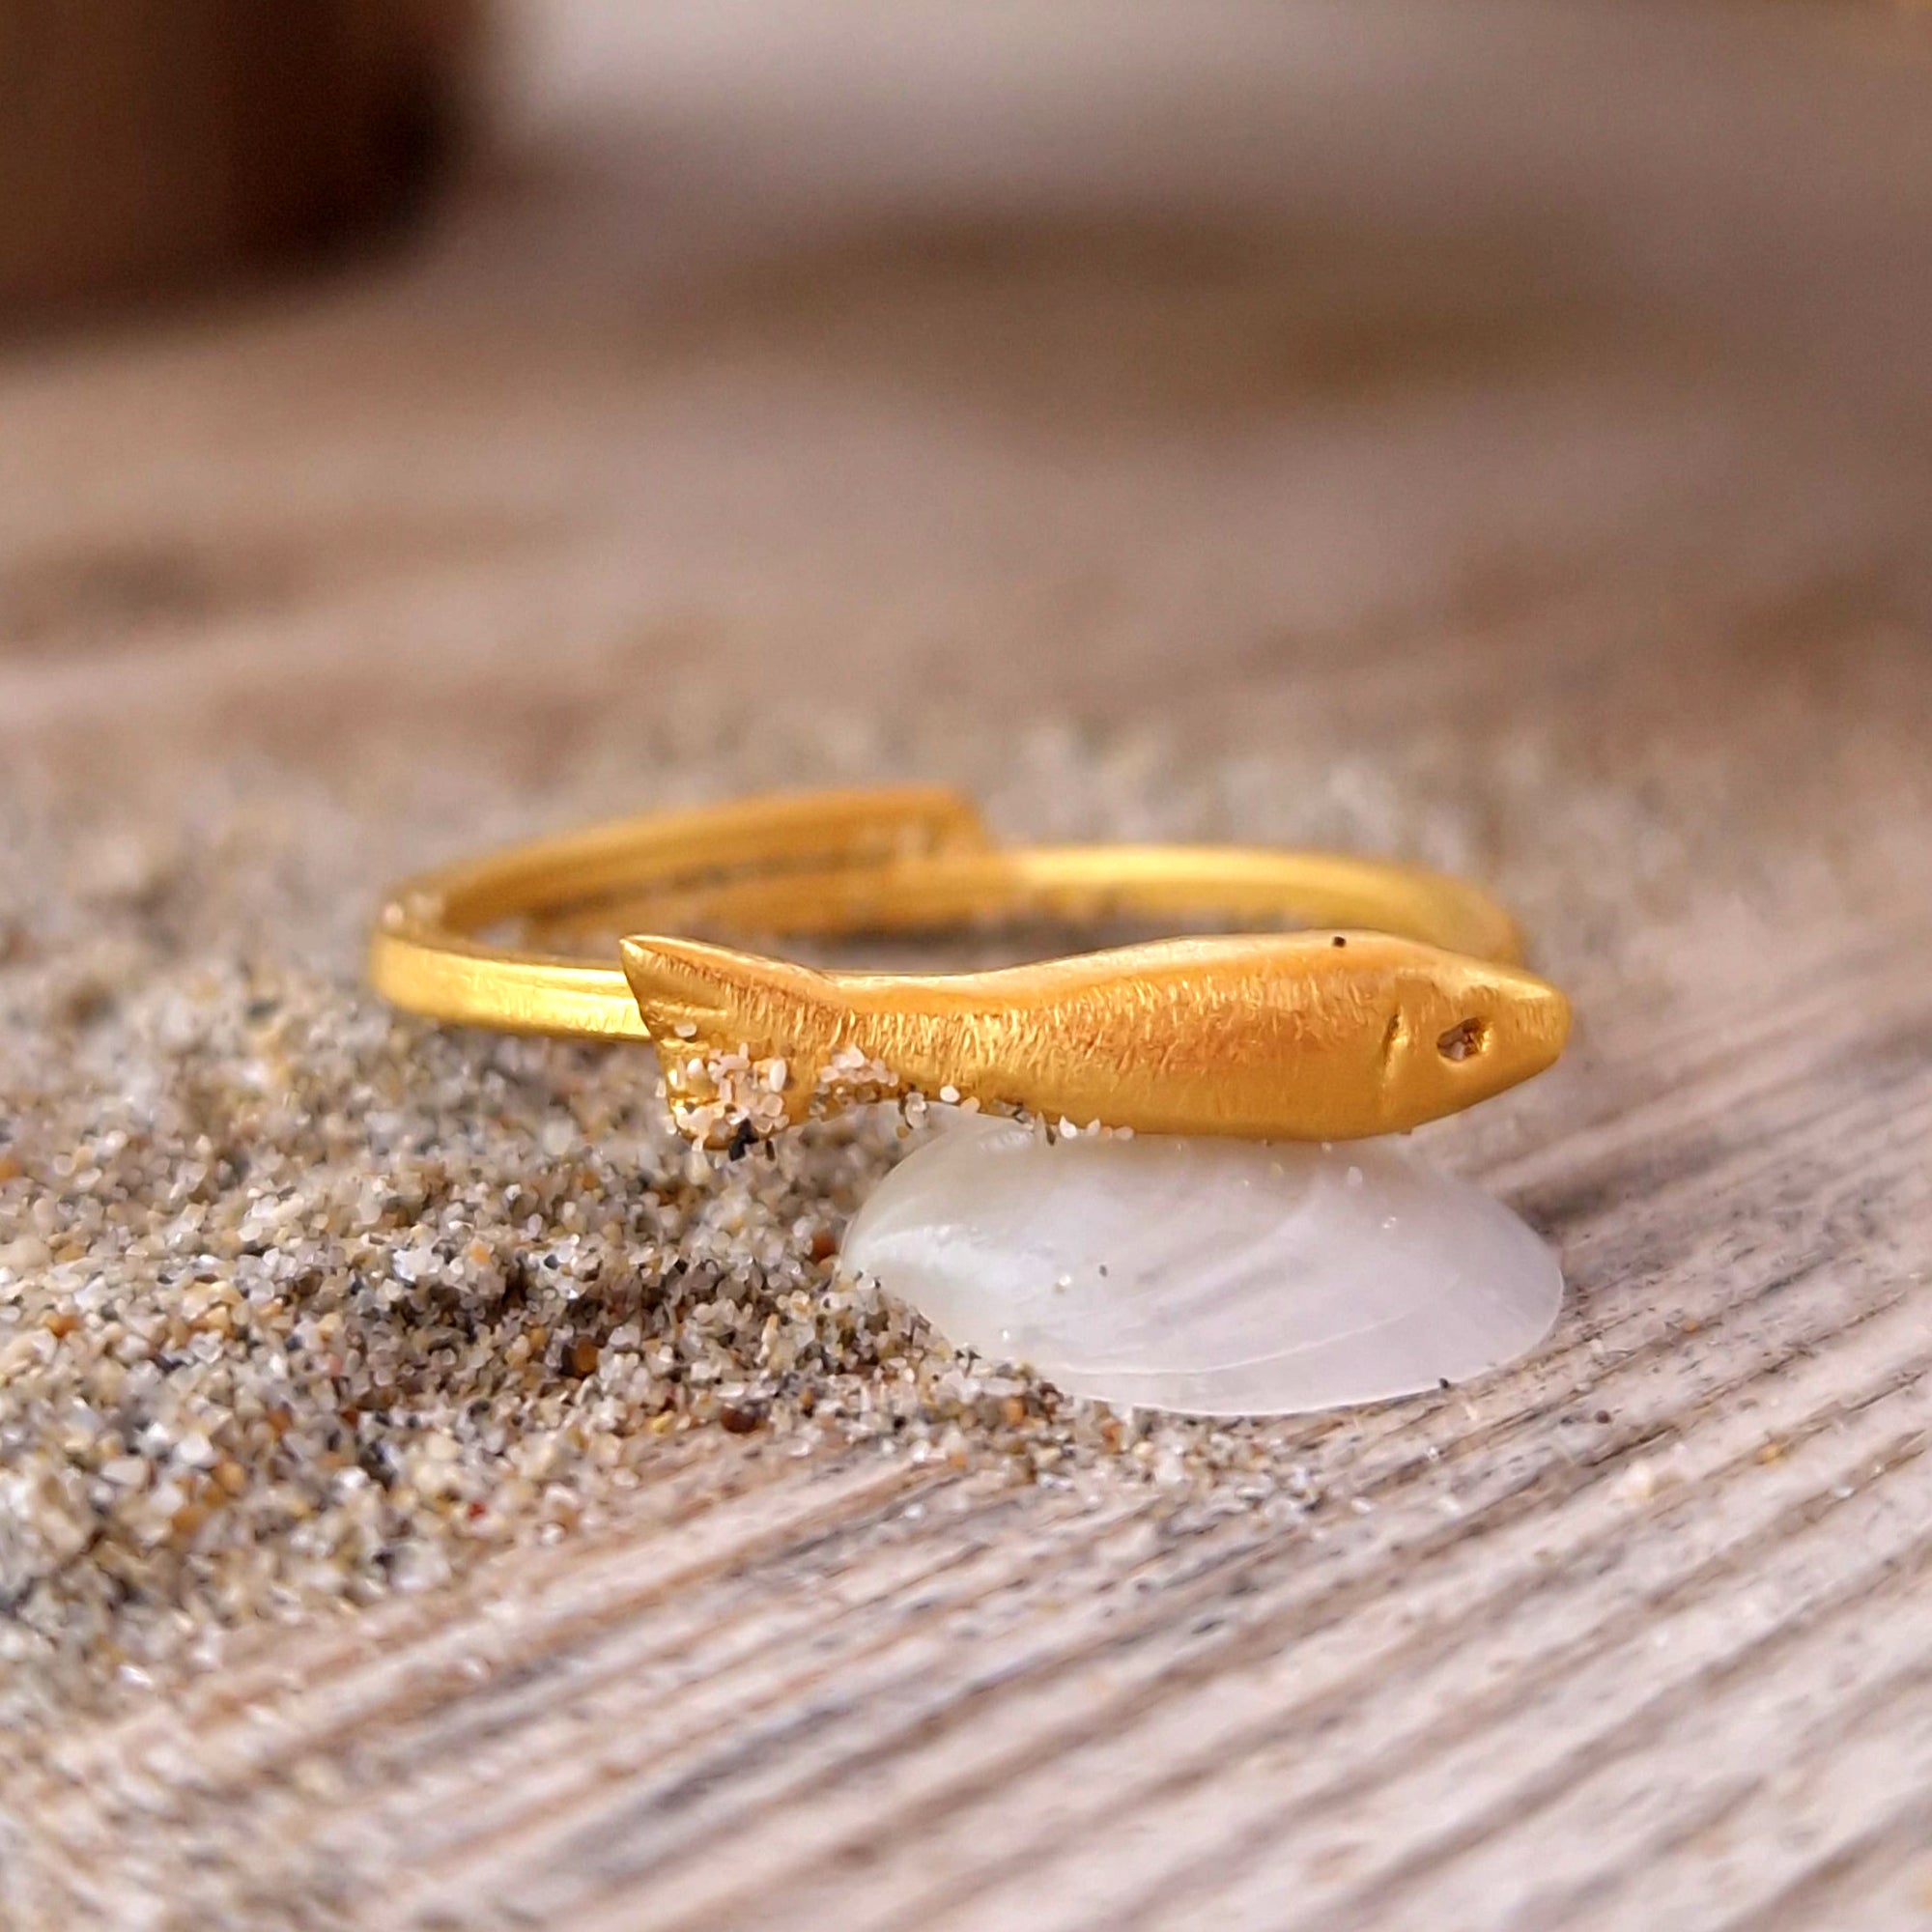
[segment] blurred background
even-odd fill
[[[1932,10],[1882,0],[0,0],[0,1361],[48,1364],[0,1418],[20,1510],[0,1522],[0,1718],[97,1709],[257,1617],[320,1619],[250,1681],[213,1671],[203,1729],[150,1702],[155,1756],[109,1728],[61,1771],[56,1883],[119,1887],[128,1923],[235,1880],[255,1911],[180,1908],[182,1922],[254,1922],[287,1872],[330,1924],[344,1896],[443,1898],[438,1922],[559,1922],[591,1886],[614,1914],[661,1905],[653,1844],[698,1847],[689,1924],[743,1923],[716,1900],[782,1868],[764,1924],[1095,1923],[1156,1869],[1237,1902],[1187,1922],[1349,1922],[1411,1921],[1632,1924],[1921,1922],[1924,1416],[1921,1402],[1932,1077]],[[1557,1343],[1463,1401],[1244,1436],[1326,1543],[1262,1526],[1232,1475],[1213,1513],[1093,1529],[1047,1480],[954,1517],[828,1497],[738,1518],[733,1475],[762,1451],[691,1372],[677,1435],[582,1366],[638,1307],[669,1321],[729,1268],[749,1339],[767,1331],[724,1188],[687,1190],[595,1293],[519,1258],[545,1226],[656,1212],[667,1133],[638,1059],[399,1023],[362,988],[364,928],[385,881],[499,838],[703,796],[898,779],[960,782],[1010,835],[1295,842],[1400,854],[1483,878],[1513,907],[1580,1020],[1560,1068],[1446,1126],[1440,1148],[1558,1243],[1571,1292]],[[233,1448],[238,1496],[156,1518],[81,1466],[76,1364],[101,1296],[154,1346],[127,1384]],[[556,1489],[619,1540],[634,1628],[696,1673],[574,1676],[577,1636],[521,1638],[461,1568],[501,1548],[582,1627]],[[863,1176],[776,1198],[758,1251],[823,1273]],[[416,1219],[424,1202],[503,1234],[496,1300],[420,1267]],[[381,1404],[310,1346],[311,1239]],[[422,1587],[397,1648],[332,1649],[338,1605]],[[187,1341],[216,1254],[279,1314]],[[426,1490],[343,1482],[445,1441],[463,1457]],[[891,1381],[863,1359],[826,1384],[885,1431]],[[1051,1477],[1113,1493],[1124,1458],[1091,1442]],[[866,1558],[881,1619],[819,1616]],[[282,1389],[309,1376],[317,1424],[282,1430]],[[1135,1728],[1172,1691],[1200,1730]],[[1145,1771],[1168,1810],[1114,1803]],[[529,1766],[529,1815],[491,1806]],[[1681,1903],[1729,1874],[1722,1915]]]
[[[11,732],[99,740],[123,717],[298,760],[384,738],[482,748],[541,773],[611,704],[845,710],[862,737],[896,706],[958,699],[999,714],[1257,735],[1322,711],[1344,739],[1537,704],[1578,723],[1613,683],[1630,731],[1709,728],[1740,676],[1834,679],[1849,633],[1864,678],[1924,636],[1932,450],[1932,15],[1898,6],[1240,5],[630,5],[609,0],[0,0],[0,695]]]

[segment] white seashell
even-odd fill
[[[890,1174],[851,1224],[841,1250],[843,1264],[918,1308],[949,1341],[994,1359],[1023,1361],[1066,1392],[1122,1406],[1215,1415],[1293,1413],[1392,1398],[1475,1378],[1522,1355],[1549,1331],[1561,1303],[1562,1278],[1552,1251],[1507,1208],[1392,1139],[1323,1146],[1160,1137],[1066,1139],[1053,1145],[1022,1125],[964,1116]]]

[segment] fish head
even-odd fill
[[[1389,971],[1381,1015],[1379,1081],[1391,1126],[1406,1128],[1475,1104],[1547,1069],[1559,1056],[1569,1036],[1570,1004],[1552,985],[1520,969],[1417,946],[1414,956]]]

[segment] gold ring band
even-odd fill
[[[385,901],[370,946],[371,981],[396,1005],[435,1019],[526,1033],[653,1041],[678,1124],[710,1143],[910,1093],[1136,1131],[1334,1140],[1406,1129],[1498,1093],[1554,1062],[1568,1034],[1569,1009],[1559,992],[1519,968],[1520,941],[1509,914],[1472,884],[1409,867],[1336,855],[1229,847],[1153,846],[1004,848],[993,844],[970,802],[948,790],[912,788],[760,799],[624,822],[517,848],[407,881]],[[1171,939],[973,974],[830,973],[670,934],[718,926],[819,934],[920,930],[1029,917],[1077,921],[1200,919],[1296,928]],[[514,921],[543,946],[624,932],[615,960],[489,944],[481,935]]]

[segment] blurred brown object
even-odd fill
[[[204,282],[235,268],[296,256],[394,218],[413,204],[452,141],[481,21],[481,0],[0,0],[0,317],[83,299]]]

